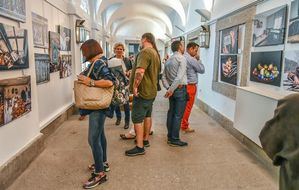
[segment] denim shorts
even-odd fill
[[[151,117],[152,113],[153,103],[155,99],[149,99],[151,100],[144,99],[140,97],[135,97],[133,98],[132,113],[132,122],[135,124],[142,123],[146,117]]]

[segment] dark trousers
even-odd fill
[[[104,126],[106,115],[106,110],[97,110],[99,111],[94,111],[90,113],[89,120],[89,126],[88,141],[91,148],[94,160],[95,166],[95,171],[96,173],[103,172],[104,168],[103,163],[107,161],[107,144],[105,135],[104,130]]]
[[[110,106],[110,110],[109,117],[110,115],[112,119],[113,115],[114,115],[114,111],[115,111],[117,119],[120,119],[120,121],[122,116],[121,113],[120,107],[119,105],[115,105],[111,104]],[[130,105],[128,101],[127,103],[122,106],[124,106],[125,118],[125,123],[128,124],[130,123]]]
[[[182,87],[175,90],[173,94],[169,99],[169,108],[167,116],[167,122],[168,136],[168,140],[173,141],[181,140],[180,139],[179,135],[180,133],[180,129],[181,123],[184,113],[186,107],[187,99],[187,94],[186,87]]]

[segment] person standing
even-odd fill
[[[100,184],[105,182],[107,179],[105,172],[110,170],[107,161],[107,144],[104,129],[106,114],[107,109],[100,109],[98,110],[81,110],[82,114],[89,115],[89,124],[88,141],[91,148],[94,160],[94,164],[90,165],[89,168],[93,171],[90,178],[84,183],[83,188],[90,189],[95,187]],[[103,52],[102,48],[96,40],[91,39],[84,42],[81,47],[82,53],[86,61],[90,62],[89,68],[78,76],[78,81],[83,84],[87,86],[101,88],[107,88],[113,86],[114,78],[111,73],[107,66]],[[87,77],[90,69],[94,69],[91,72],[90,77]],[[93,68],[91,66],[91,64],[95,64]]]
[[[187,133],[194,132],[195,130],[191,128],[189,123],[189,119],[195,99],[197,90],[198,77],[198,73],[203,74],[205,73],[205,68],[200,59],[199,54],[198,56],[199,45],[194,42],[190,42],[187,46],[187,51],[184,55],[187,61],[187,79],[188,83],[187,88],[187,92],[189,96],[189,100],[188,100],[183,118],[182,122],[181,127],[182,130]]]
[[[183,115],[185,110],[188,97],[186,88],[187,82],[187,76],[186,71],[187,67],[186,58],[183,56],[184,52],[184,47],[181,41],[175,41],[171,44],[171,48],[174,54],[172,55],[170,59],[166,62],[162,78],[163,85],[167,90],[166,95],[165,93],[165,98],[169,98],[169,109],[167,115],[167,119],[168,141],[167,141],[170,146],[186,146],[189,144],[180,140],[180,128]]]
[[[110,59],[112,61],[113,59],[117,59],[120,63],[124,72],[123,75],[129,78],[132,68],[132,63],[130,59],[124,56],[125,46],[121,43],[116,43],[114,46],[114,50],[115,56]],[[110,109],[109,117],[113,117],[115,111],[117,119],[115,124],[120,126],[122,114],[121,116],[121,110],[119,105],[112,105],[111,104]],[[124,106],[125,118],[125,122],[124,129],[128,129],[130,124],[130,105],[129,100],[127,103],[122,106]],[[111,61],[108,61],[108,65],[110,68],[109,62]]]
[[[150,145],[148,141],[152,123],[152,111],[153,103],[157,95],[158,87],[158,79],[161,68],[160,57],[157,49],[154,35],[150,33],[146,33],[142,35],[140,47],[141,47],[141,51],[137,56],[136,62],[133,67],[132,74],[130,82],[130,90],[134,95],[132,107],[132,122],[133,122],[136,134],[136,146],[132,149],[126,151],[125,154],[128,156],[134,156],[146,154],[145,153],[144,145],[146,148]]]

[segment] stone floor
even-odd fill
[[[147,149],[146,155],[132,158],[124,156],[124,151],[134,146],[133,141],[121,141],[118,134],[126,132],[123,128],[114,126],[114,120],[107,119],[106,124],[106,134],[108,141],[108,154],[111,170],[108,174],[109,180],[104,184],[94,189],[125,190],[155,190],[159,189],[164,190],[277,190],[277,184],[274,180],[264,168],[251,154],[248,150],[222,128],[218,124],[197,108],[194,109],[191,118],[191,126],[196,129],[196,133],[190,134],[182,134],[181,138],[189,142],[189,146],[185,148],[181,148],[171,147],[166,144],[166,129],[165,125],[167,106],[167,102],[164,98],[160,97],[155,101],[154,116],[154,126],[155,130],[154,135],[150,138],[151,147]],[[71,190],[82,189],[82,184],[90,175],[86,165],[92,163],[91,153],[87,141],[87,128],[88,124],[87,120],[81,122],[77,120],[79,116],[73,116],[70,120],[64,123],[49,139],[46,144],[46,148],[40,155],[18,179],[10,186],[9,190]]]

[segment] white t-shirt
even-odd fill
[[[109,60],[108,61],[108,67],[111,68],[122,68],[124,75],[126,71],[126,67],[124,62],[123,59],[113,58]]]

